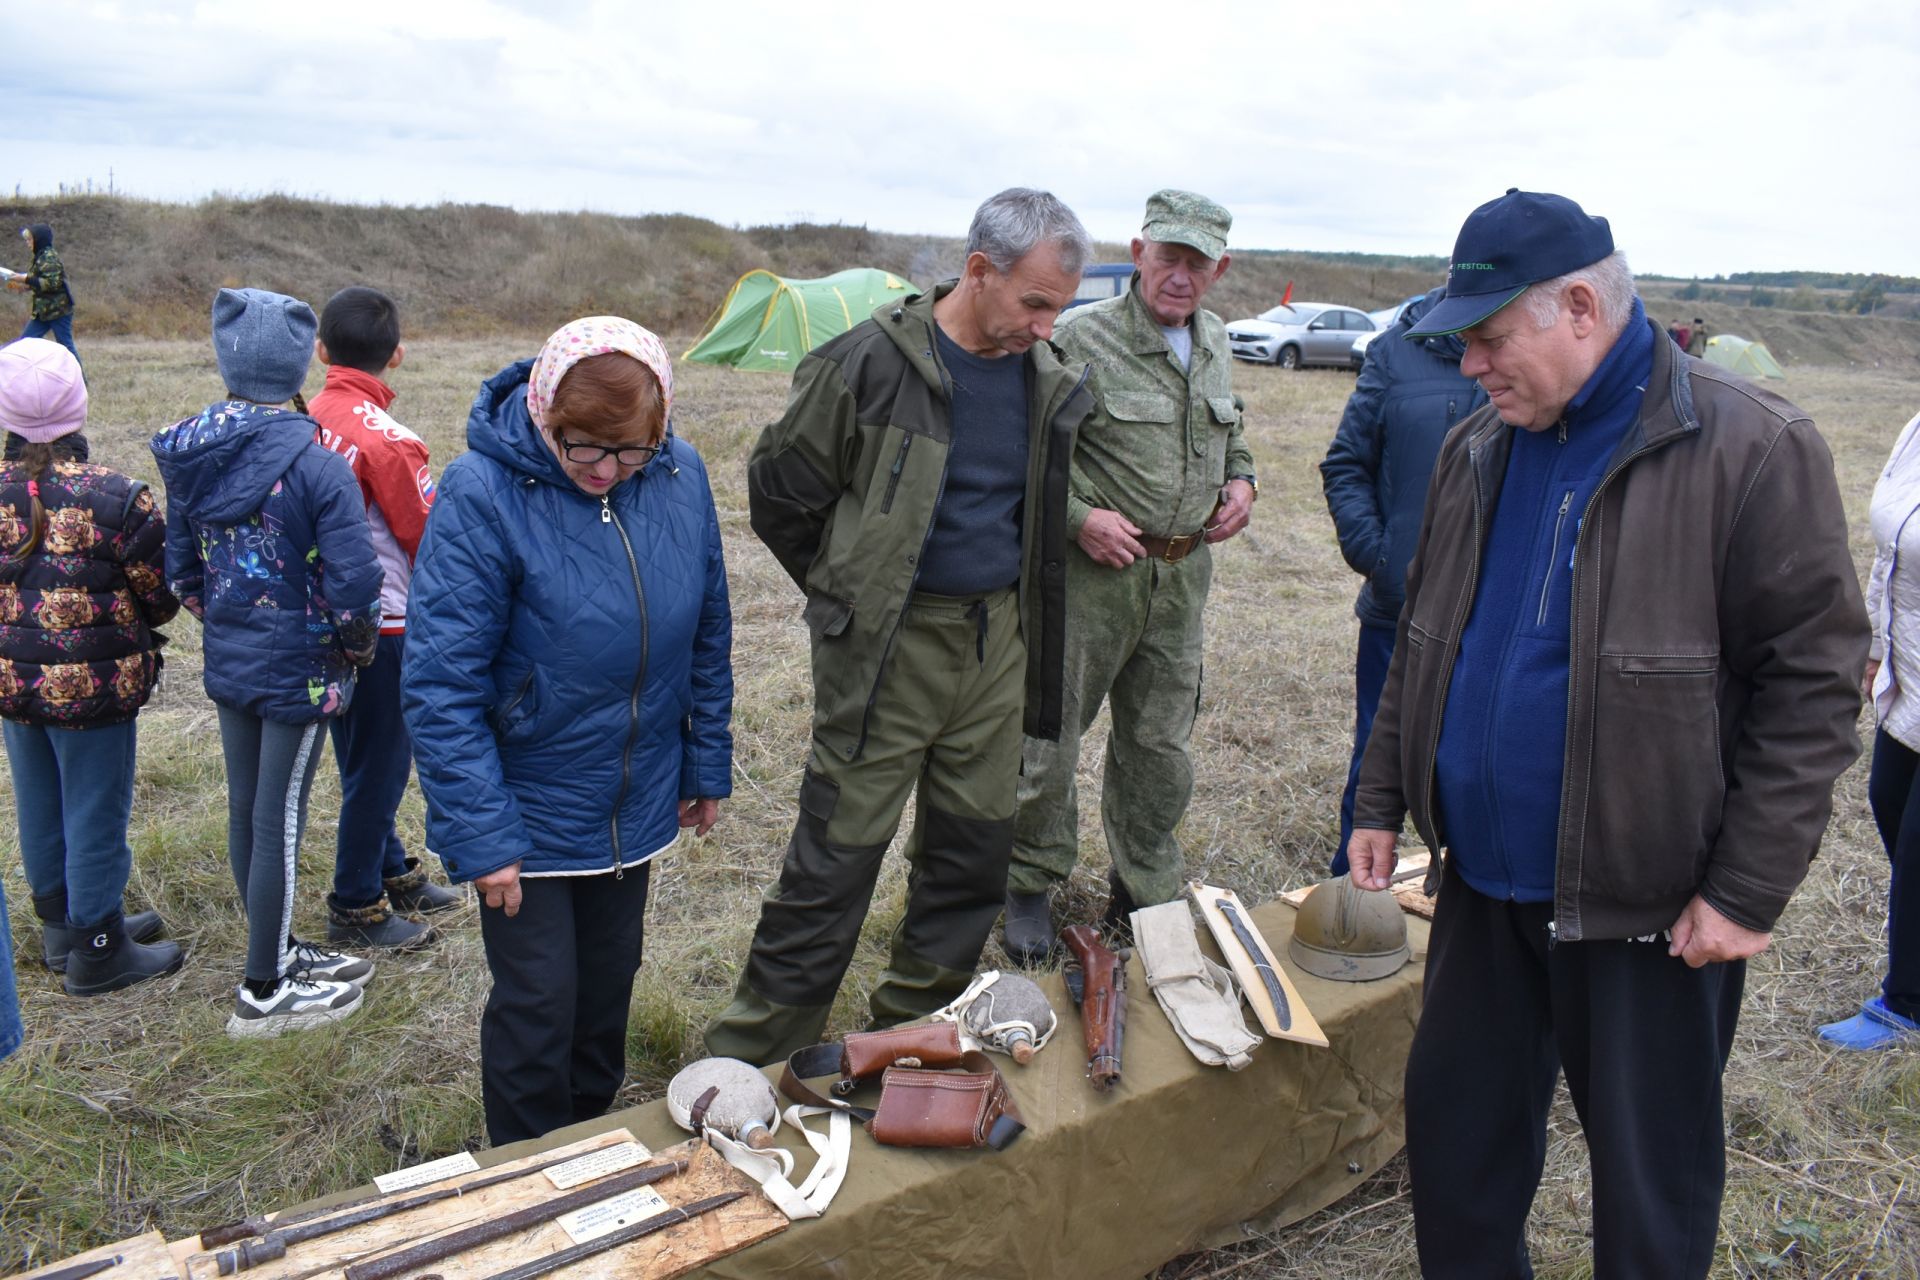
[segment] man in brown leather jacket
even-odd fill
[[[1563,197],[1514,191],[1475,210],[1457,240],[1446,295],[1409,334],[1459,333],[1468,343],[1461,370],[1488,391],[1491,403],[1449,434],[1436,465],[1392,663],[1360,777],[1349,857],[1359,886],[1385,888],[1404,819],[1444,858],[1421,1017],[1407,1068],[1408,1145],[1422,1273],[1428,1277],[1530,1277],[1523,1226],[1541,1171],[1554,1078],[1563,1068],[1592,1154],[1596,1277],[1703,1277],[1713,1257],[1725,1163],[1720,1083],[1738,1014],[1746,958],[1759,953],[1817,849],[1830,813],[1832,783],[1859,752],[1855,728],[1868,631],[1829,452],[1808,418],[1792,405],[1657,339],[1606,223]]]

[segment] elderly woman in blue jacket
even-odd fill
[[[719,527],[707,475],[694,449],[671,434],[672,366],[657,336],[625,319],[592,316],[561,327],[533,360],[513,364],[482,385],[468,420],[468,451],[446,469],[414,568],[403,684],[405,709],[428,813],[427,840],[455,882],[473,882],[482,895],[482,937],[494,984],[481,1023],[483,1101],[489,1134],[496,1146],[605,1113],[622,1082],[628,1006],[639,963],[650,860],[674,843],[682,827],[706,834],[731,788],[731,622]]]

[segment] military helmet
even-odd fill
[[[1320,977],[1340,981],[1367,981],[1386,977],[1398,971],[1411,956],[1402,909],[1389,891],[1362,891],[1346,876],[1322,881],[1311,890],[1297,910],[1289,952],[1300,969]]]

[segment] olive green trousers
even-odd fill
[[[868,1004],[875,1029],[935,1012],[963,992],[1002,907],[1010,852],[1024,704],[1026,649],[1020,633],[1017,593],[1011,588],[976,601],[917,595],[908,606],[869,715],[864,749],[850,762],[814,743],[800,788],[798,816],[777,882],[763,894],[762,913],[732,1003],[704,1032],[708,1052],[765,1066],[818,1041],[855,951],[882,864],[910,795],[916,799],[915,822],[905,850],[909,866],[905,912],[892,934],[887,967]]]

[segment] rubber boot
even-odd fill
[[[383,878],[385,893],[393,911],[408,914],[434,913],[456,909],[467,899],[462,891],[441,886],[432,882],[419,859],[408,857],[405,862],[406,870],[401,876]]]
[[[1050,912],[1050,896],[1047,892],[1023,893],[1008,891],[1005,900],[1003,947],[1008,957],[1014,964],[1024,967],[1033,967],[1043,964],[1054,950],[1056,939]]]
[[[33,896],[34,911],[42,923],[42,956],[46,967],[54,972],[63,974],[67,971],[68,956],[73,947],[83,936],[80,930],[65,920],[67,899],[63,890],[56,894]],[[128,938],[137,943],[149,943],[164,931],[164,923],[156,911],[148,910],[124,917],[122,927]]]
[[[185,957],[178,943],[164,942],[149,946],[135,941],[128,933],[123,919],[116,917],[91,928],[76,930],[80,937],[68,955],[65,982],[66,993],[76,996],[100,995],[179,970]]]
[[[393,914],[384,895],[368,906],[357,908],[343,908],[333,894],[328,894],[328,942],[360,949],[373,948],[401,951],[424,947],[437,940],[438,935],[432,926]]]

